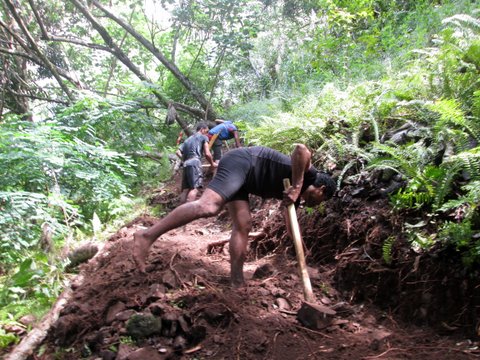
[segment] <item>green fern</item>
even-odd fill
[[[466,14],[457,14],[455,15],[450,17],[443,20],[442,23],[445,25],[452,25],[460,29],[469,29],[480,32],[480,20]]]
[[[442,206],[438,208],[438,211],[448,212],[463,207],[464,213],[465,213],[464,218],[471,218],[473,215],[480,202],[480,180],[475,180],[462,187],[464,194],[459,197],[455,199],[450,200],[442,204]]]
[[[466,118],[459,102],[453,99],[444,99],[431,104],[427,107],[431,110],[439,114],[439,120],[434,124],[434,128],[437,134],[450,134],[451,136],[446,135],[448,139],[458,142],[459,137],[468,138],[467,134],[471,135],[476,141],[480,141],[480,126],[478,122],[472,121]],[[461,132],[457,132],[453,131],[455,128]],[[461,134],[462,130],[466,134]]]
[[[471,180],[476,180],[480,178],[480,147],[477,147],[470,150],[459,153],[450,157],[447,161],[442,164],[443,167],[448,168],[461,169],[467,172]]]
[[[393,236],[389,236],[384,242],[382,246],[382,257],[384,261],[387,265],[391,265],[393,258],[392,254],[393,252],[393,246],[396,240],[397,239]]]

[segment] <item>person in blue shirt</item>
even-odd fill
[[[209,130],[207,135],[210,141],[209,144],[210,149],[213,149],[213,157],[214,161],[218,162],[222,156],[222,141],[233,139],[235,139],[235,144],[237,148],[240,148],[241,146],[237,127],[230,121],[220,119],[216,119],[217,125]]]

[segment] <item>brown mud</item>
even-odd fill
[[[81,282],[73,283],[74,294],[41,348],[42,352],[34,359],[279,359],[471,359],[480,357],[477,323],[479,300],[479,281],[474,270],[466,273],[456,252],[447,250],[415,253],[401,236],[403,219],[391,211],[387,200],[381,197],[353,196],[351,189],[345,188],[339,195],[314,211],[299,208],[298,213],[304,240],[311,279],[317,303],[334,310],[336,314],[322,316],[313,327],[296,319],[303,297],[292,243],[286,236],[278,202],[252,199],[253,229],[245,271],[249,286],[239,290],[230,289],[228,244],[230,221],[225,210],[215,219],[200,219],[182,228],[170,231],[156,242],[149,256],[146,274],[138,273],[132,259],[132,234],[140,228],[150,226],[156,219],[145,215],[126,225],[110,238],[101,253],[80,268]],[[172,183],[151,199],[153,204],[160,204],[166,213],[178,204],[177,185]],[[385,240],[392,236],[397,239],[392,245],[386,262]]]

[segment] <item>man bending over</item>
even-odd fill
[[[301,197],[307,206],[314,206],[333,196],[336,188],[335,182],[327,175],[320,172],[311,165],[311,153],[304,144],[297,144],[290,157],[272,149],[260,146],[235,149],[231,150],[220,160],[216,174],[199,199],[179,206],[148,229],[137,231],[134,235],[134,258],[140,271],[145,272],[145,263],[148,255],[149,249],[156,239],[168,231],[186,224],[196,219],[217,215],[226,204],[233,223],[230,244],[231,281],[232,287],[240,287],[244,285],[243,265],[246,257],[248,241],[248,235],[251,229],[251,217],[248,199],[249,194],[257,195],[265,199],[270,198],[283,199],[284,206],[299,201]],[[290,178],[292,186],[284,192],[283,183],[283,178]]]

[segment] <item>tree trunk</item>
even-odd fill
[[[6,6],[27,39],[28,42],[36,54],[42,61],[57,81],[60,87],[66,95],[70,101],[74,101],[74,97],[70,90],[63,82],[55,67],[44,54],[29,31],[27,27],[18,13],[13,3],[9,0],[3,0]]]
[[[140,70],[114,42],[107,30],[97,21],[86,7],[78,0],[71,0],[75,7],[81,12],[97,31],[103,39],[107,46],[112,50],[112,54],[120,61],[141,80],[150,83],[154,83],[146,76]],[[168,107],[169,101],[162,94],[157,91],[153,90],[153,93],[166,109]],[[192,133],[187,124],[177,113],[177,121],[184,131],[188,134]]]
[[[114,21],[127,31],[139,42],[147,49],[170,71],[191,94],[198,102],[207,114],[202,118],[206,119],[213,120],[217,117],[215,113],[211,108],[210,102],[207,99],[194,85],[178,68],[174,63],[168,61],[161,51],[156,48],[152,43],[140,34],[128,24],[116,16],[104,7],[96,0],[92,0],[92,3],[98,8],[104,12],[107,17]]]

